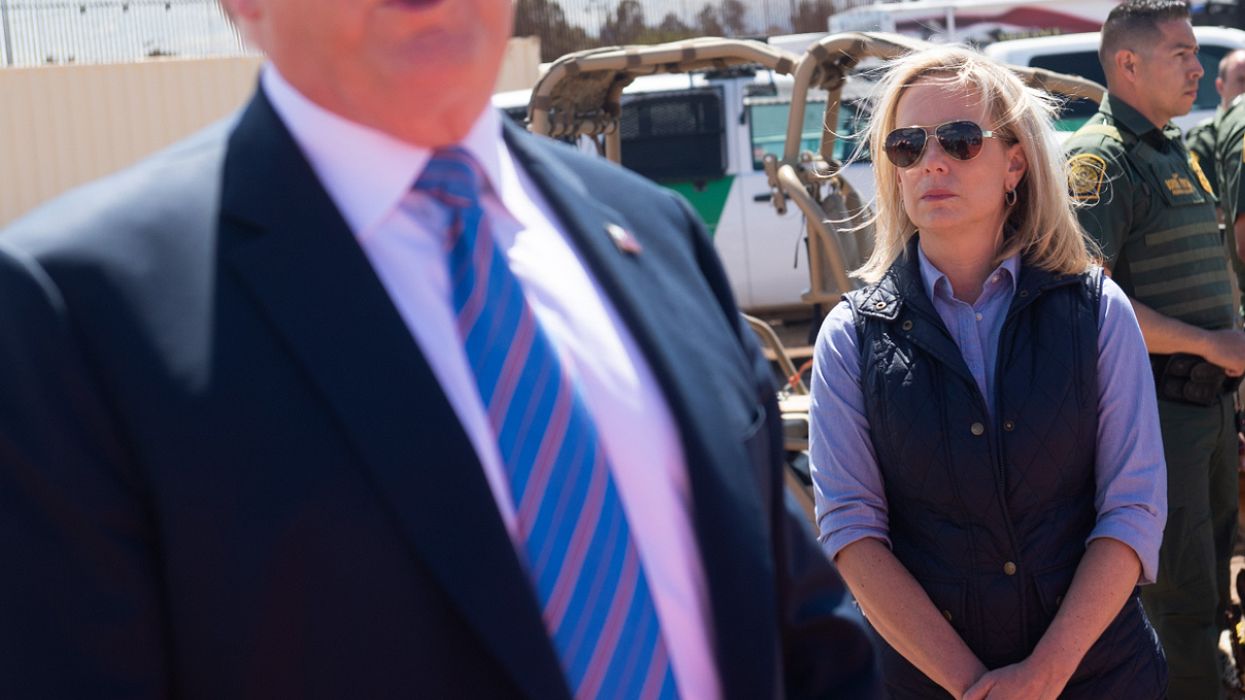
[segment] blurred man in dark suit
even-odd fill
[[[269,57],[256,94],[239,117],[41,209],[0,234],[0,561],[0,695],[7,697],[311,698],[316,697],[853,697],[873,694],[872,654],[858,627],[834,614],[844,592],[822,554],[783,505],[778,417],[765,364],[740,319],[707,235],[683,201],[629,173],[506,126],[487,103],[511,25],[510,0],[224,0],[235,22]]]

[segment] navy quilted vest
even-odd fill
[[[846,295],[856,319],[862,365],[862,390],[887,497],[893,551],[972,650],[989,669],[1019,662],[1029,655],[1052,620],[1069,587],[1096,519],[1094,463],[1097,428],[1097,324],[1101,275],[1059,276],[1022,264],[1016,291],[1001,332],[994,383],[996,415],[992,416],[958,349],[924,291],[914,241],[879,283]],[[1156,638],[1135,594],[1084,658],[1063,698],[1159,698],[1166,692],[1166,667]],[[884,676],[894,697],[947,697],[946,693],[888,646],[883,652]]]

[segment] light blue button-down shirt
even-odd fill
[[[1106,278],[1100,303],[1097,370],[1099,418],[1095,464],[1097,522],[1086,542],[1105,536],[1118,540],[1135,550],[1142,564],[1141,584],[1154,582],[1157,573],[1158,553],[1166,518],[1166,474],[1153,380],[1145,344],[1130,302],[1114,281]],[[871,536],[889,544],[887,504],[860,387],[860,359],[852,313],[844,301],[827,316],[816,343],[812,385],[810,455],[821,543],[831,558],[849,543]],[[1000,333],[1015,291],[1020,267],[1019,256],[1010,257],[989,275],[975,304],[956,299],[948,278],[927,260],[922,250],[919,254],[924,289],[958,348],[993,413],[993,381]]]
[[[947,329],[951,334],[982,394],[992,416],[995,407],[992,385],[997,358],[996,350],[1005,317],[1016,289],[1019,267],[1019,256],[1013,256],[1004,261],[986,280],[977,301],[972,304],[956,299],[949,279],[928,261],[918,245],[921,276],[926,293]]]

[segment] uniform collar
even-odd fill
[[[1180,138],[1180,131],[1178,127],[1169,122],[1161,128],[1157,127],[1136,109],[1122,99],[1108,93],[1107,96],[1100,106],[1100,112],[1110,117],[1117,126],[1122,127],[1139,138],[1148,142],[1157,147],[1165,147],[1170,140]]]

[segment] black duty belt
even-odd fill
[[[1242,381],[1242,377],[1229,377],[1224,368],[1209,362],[1199,355],[1178,353],[1167,355],[1150,354],[1150,359],[1158,398],[1195,405],[1208,406],[1216,405],[1223,394],[1236,392]]]

